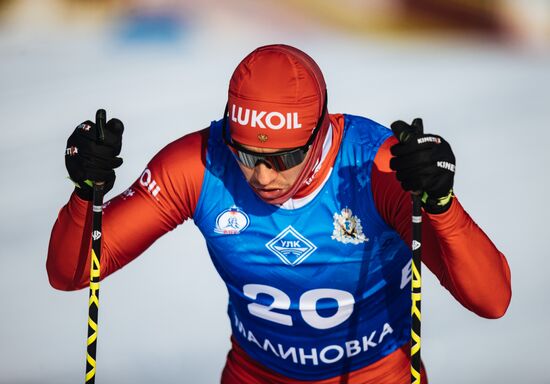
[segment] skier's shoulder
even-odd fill
[[[208,139],[209,129],[206,128],[201,130],[195,131],[185,135],[169,143],[164,147],[154,156],[153,161],[168,162],[173,164],[177,164],[181,162],[185,163],[199,159],[199,160],[204,156]]]
[[[345,127],[344,132],[344,137],[346,141],[360,145],[378,146],[386,140],[391,134],[391,130],[383,125],[369,118],[362,116],[350,114],[336,114],[337,118],[333,118],[332,121],[336,121],[340,124]]]
[[[161,149],[150,161],[147,166],[146,172],[150,171],[152,175],[158,178],[157,183],[168,183],[172,184],[176,187],[188,188],[190,184],[200,189],[205,169],[206,147],[208,140],[208,128],[197,131],[187,134],[171,142]]]
[[[206,150],[206,144],[208,140],[208,129],[203,129],[185,135],[169,143],[157,152],[149,162],[148,167],[167,170],[175,170],[183,168],[195,167],[204,168],[204,161]]]

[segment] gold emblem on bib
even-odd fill
[[[268,140],[268,136],[265,134],[261,133],[257,135],[258,138],[260,142],[264,143],[265,142]]]

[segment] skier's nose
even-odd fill
[[[261,161],[256,164],[254,168],[254,172],[253,176],[259,187],[260,186],[267,186],[273,182],[277,177],[278,174],[276,170],[270,166]]]

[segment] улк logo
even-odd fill
[[[222,234],[238,234],[246,229],[250,223],[250,220],[247,214],[241,209],[234,205],[231,207],[223,211],[217,216],[215,225],[214,232]]]
[[[278,257],[284,263],[288,265],[295,266],[301,263],[314,252],[317,248],[314,244],[303,236],[291,226],[288,226],[277,236],[266,244],[266,247]]]

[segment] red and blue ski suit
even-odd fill
[[[124,193],[111,200],[104,210],[101,274],[102,279],[137,257],[158,238],[191,217],[203,234],[214,265],[226,284],[229,294],[228,314],[232,327],[232,347],[222,377],[222,383],[341,383],[344,377],[348,383],[407,383],[410,379],[408,344],[410,333],[410,275],[411,211],[410,196],[402,190],[389,166],[390,147],[395,141],[389,130],[367,119],[337,114],[331,116],[332,146],[316,179],[300,194],[317,193],[313,199],[300,208],[289,210],[264,203],[250,188],[220,136],[220,122],[213,122],[210,128],[190,134],[168,145],[154,157],[138,180]],[[510,272],[505,258],[455,199],[449,210],[440,215],[424,214],[423,239],[423,262],[462,305],[483,317],[496,318],[504,315],[511,297]],[[89,204],[73,194],[61,211],[52,232],[47,267],[52,286],[65,290],[81,289],[88,284],[91,215]]]

